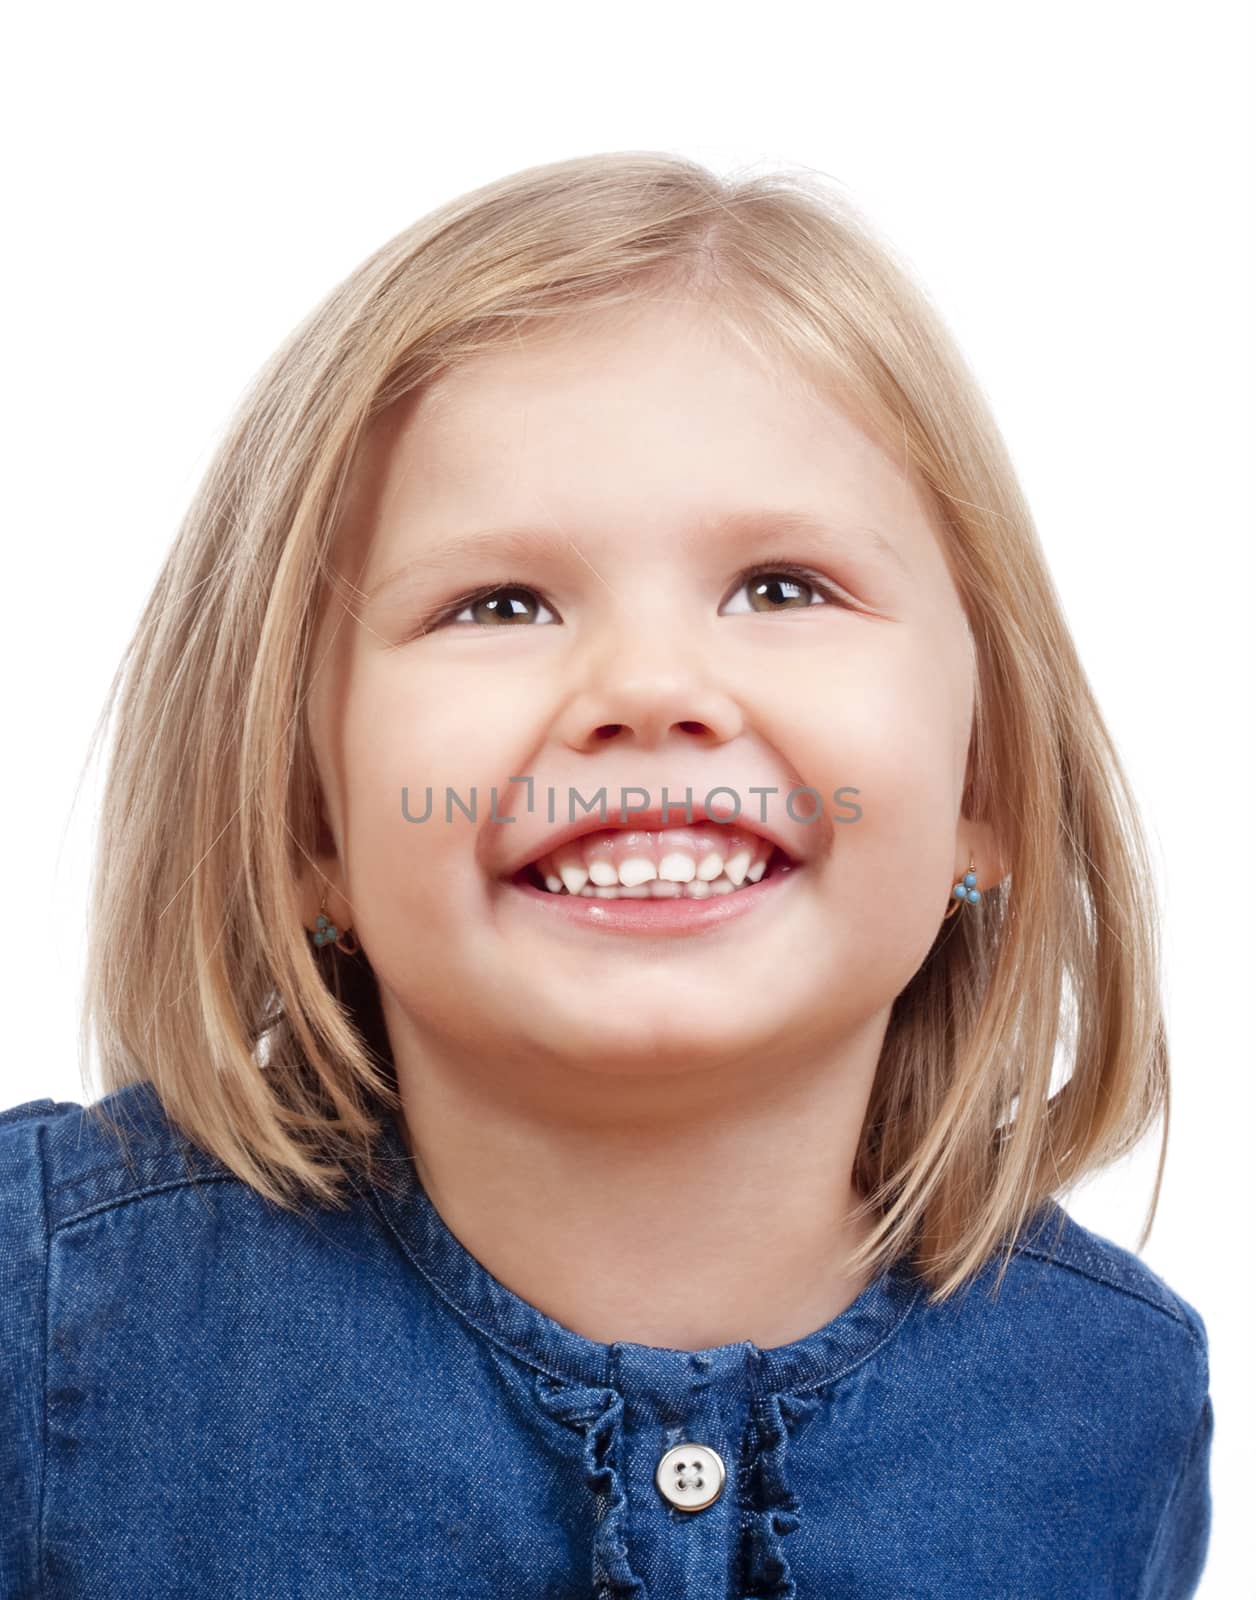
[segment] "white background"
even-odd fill
[[[510,170],[598,149],[671,148],[714,166],[811,167],[838,183],[900,249],[935,297],[988,392],[1025,485],[1079,647],[1144,807],[1162,898],[1173,1082],[1172,1136],[1159,1214],[1143,1258],[1206,1317],[1216,1418],[1213,1541],[1202,1596],[1254,1595],[1252,1354],[1252,660],[1251,17],[1245,4],[862,5],[473,7],[451,21],[429,6],[261,4],[27,7],[9,17],[2,119],[8,243],[3,255],[5,569],[2,817],[8,857],[2,998],[10,1040],[0,1072],[0,1107],[42,1096],[82,1100],[75,1030],[95,774],[75,790],[99,704],[190,494],[247,379],[297,320],[372,249],[434,205]],[[1132,1159],[1066,1199],[1077,1220],[1132,1249],[1152,1189],[1158,1134]]]

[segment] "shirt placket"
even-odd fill
[[[607,1387],[541,1382],[538,1393],[547,1410],[585,1435],[585,1467],[594,1518],[592,1589],[597,1600],[642,1600],[648,1595],[749,1600],[793,1593],[782,1539],[799,1525],[797,1501],[788,1480],[787,1455],[790,1432],[815,1405],[801,1397],[759,1393],[759,1353],[749,1341],[703,1352],[683,1352],[621,1342],[613,1346]]]

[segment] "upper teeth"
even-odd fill
[[[634,897],[702,896],[708,893],[724,893],[762,878],[774,847],[770,841],[733,825],[706,825],[701,827],[615,833],[606,830],[569,841],[535,863],[552,893],[565,889],[569,894],[627,893]]]

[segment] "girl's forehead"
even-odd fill
[[[869,497],[900,499],[912,476],[847,404],[816,393],[802,378],[793,384],[738,360],[735,352],[727,368],[676,363],[664,370],[638,356],[619,366],[507,352],[496,367],[484,355],[405,398],[376,420],[355,469],[357,504],[372,498],[377,512],[410,515],[415,506],[436,498],[446,507],[463,507],[472,521],[500,513],[544,515],[614,504],[634,515],[633,497],[666,513],[693,503],[758,499],[765,478],[856,507]]]
[[[627,315],[581,319],[504,346],[477,351],[393,403],[370,423],[355,459],[341,509],[337,565],[367,591],[401,562],[419,557],[434,536],[498,526],[545,524],[617,532],[649,523],[682,539],[704,522],[786,504],[869,524],[930,523],[930,507],[920,485],[847,404],[822,390],[817,378],[745,347],[709,311],[665,304]]]

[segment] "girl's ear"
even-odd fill
[[[344,897],[343,873],[334,835],[326,819],[324,804],[320,790],[318,802],[318,823],[313,848],[304,852],[299,877],[300,899],[303,921],[307,928],[313,928],[326,897],[326,911],[331,921],[341,924],[339,919],[344,917],[347,902]]]
[[[958,882],[969,869],[970,856],[975,865],[977,887],[981,890],[997,887],[1008,876],[1008,867],[999,842],[991,824],[961,817],[957,830],[954,862],[956,869],[954,882]]]

